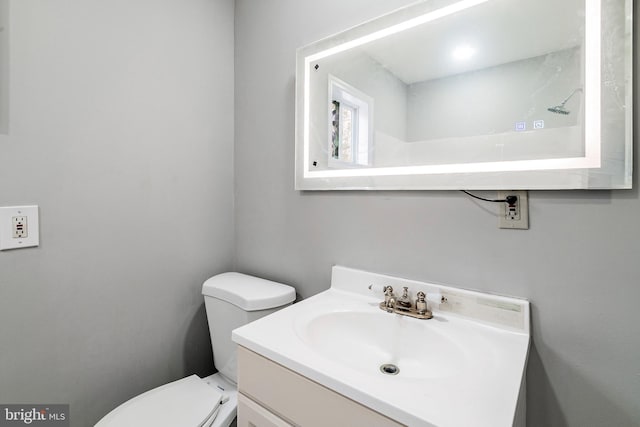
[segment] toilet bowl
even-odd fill
[[[236,328],[269,314],[292,303],[295,298],[295,290],[290,286],[238,273],[223,273],[207,280],[203,285],[202,291],[204,298],[214,357],[214,364],[218,372],[205,378],[192,375],[145,392],[125,402],[107,414],[97,423],[95,427],[228,427],[236,417],[237,405],[236,345],[231,341],[231,331]]]

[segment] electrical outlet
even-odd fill
[[[39,246],[39,223],[38,206],[15,206],[13,207],[0,207],[0,250],[12,249]]]
[[[27,223],[27,216],[13,216],[12,219],[12,236],[15,240],[15,238],[28,238]]]
[[[498,191],[498,199],[506,199],[510,196],[516,198],[511,202],[500,202],[499,219],[499,228],[512,229],[529,229],[528,206],[528,195],[527,191]]]

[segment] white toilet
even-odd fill
[[[295,298],[295,289],[286,285],[238,273],[219,274],[207,280],[202,287],[214,356],[214,363],[219,373],[203,378],[193,375],[153,389],[135,397],[115,408],[97,423],[95,427],[228,427],[236,417],[237,407],[236,345],[231,341],[231,330],[269,314],[292,303]]]

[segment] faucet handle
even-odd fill
[[[392,286],[385,286],[384,289],[385,303],[388,307],[391,302],[393,302],[394,307],[397,300],[394,294]]]
[[[417,294],[416,306],[416,310],[418,314],[423,315],[427,312],[427,308],[426,295],[423,291],[419,291]]]

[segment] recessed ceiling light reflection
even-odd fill
[[[476,50],[470,46],[466,45],[460,45],[454,49],[452,53],[452,57],[457,60],[461,61],[470,59],[476,52]]]

